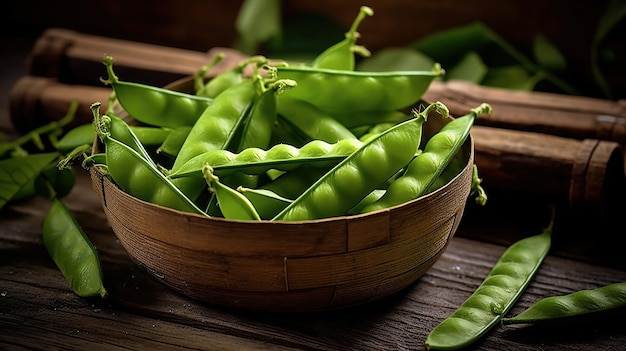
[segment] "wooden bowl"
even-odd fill
[[[461,149],[467,162],[461,173],[446,185],[427,195],[395,207],[367,214],[298,222],[240,221],[204,217],[159,206],[135,198],[122,191],[95,166],[90,171],[94,190],[98,195],[113,231],[134,261],[157,279],[182,294],[207,303],[250,310],[286,312],[297,312],[336,309],[378,300],[400,291],[417,281],[441,256],[460,223],[470,190],[474,155],[473,141],[470,136]],[[432,117],[425,125],[425,136],[435,134],[447,121]]]

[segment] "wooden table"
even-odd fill
[[[300,314],[257,313],[227,309],[196,302],[169,289],[140,268],[130,259],[110,228],[85,170],[78,170],[77,184],[65,201],[98,249],[102,262],[108,298],[81,298],[72,293],[42,244],[41,233],[42,221],[50,203],[41,198],[11,205],[0,211],[0,350],[42,349],[47,350],[169,350],[174,349],[225,350],[424,350],[427,333],[457,308],[481,282],[509,243],[522,237],[539,233],[549,217],[546,205],[529,199],[512,199],[510,194],[493,194],[485,208],[469,202],[462,225],[444,254],[424,276],[404,291],[382,301],[346,310]],[[624,226],[612,229],[606,220],[577,218],[574,225],[563,225],[555,235],[555,245],[533,281],[510,313],[515,314],[543,296],[562,294],[626,280],[626,260],[617,238],[624,235]],[[588,323],[542,329],[516,326],[499,326],[470,348],[477,350],[622,350],[626,348],[626,328],[620,314]],[[14,135],[8,113],[8,94],[13,83],[24,73],[23,62],[34,38],[6,37],[1,60],[0,90],[2,94],[0,120],[1,132]]]

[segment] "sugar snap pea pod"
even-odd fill
[[[96,123],[98,136],[105,146],[105,160],[107,173],[120,188],[127,193],[142,200],[163,206],[183,211],[201,214],[205,214],[168,179],[164,175],[155,165],[134,149],[126,144],[112,137],[106,123]],[[91,106],[95,120],[100,119],[99,110],[99,104],[95,103]]]
[[[236,189],[245,196],[252,204],[257,211],[261,219],[271,219],[283,209],[290,204],[293,200],[283,197],[268,189],[256,189],[240,186]]]
[[[226,149],[231,142],[237,129],[245,118],[253,103],[261,92],[262,81],[260,76],[254,76],[230,87],[216,97],[213,103],[206,109],[192,128],[180,149],[172,167],[172,172],[176,170],[192,158],[207,151],[222,149]],[[205,187],[206,182],[198,178],[182,178],[173,181],[190,199],[195,200]]]
[[[112,85],[119,104],[136,120],[149,125],[172,128],[185,125],[193,125],[203,112],[211,103],[212,99],[204,97],[138,83],[122,81],[116,76],[113,70],[113,57],[105,56],[103,61],[107,68],[108,78],[102,82]]]
[[[279,99],[294,99],[306,101],[331,114],[343,114],[377,110],[398,110],[412,106],[418,103],[424,93],[435,78],[442,76],[444,72],[438,64],[430,71],[412,71],[372,72],[318,69],[307,67],[277,67],[277,79],[292,79],[298,83],[298,88],[287,91],[281,95]]]
[[[215,174],[222,176],[226,176],[234,172],[242,172],[248,174],[262,174],[271,169],[275,169],[283,171],[290,171],[304,164],[314,167],[326,167],[333,166],[363,145],[358,139],[345,139],[332,144],[319,140],[312,141],[299,148],[286,144],[275,145],[267,150],[256,148],[247,148],[238,153],[234,153],[227,150],[218,150],[208,151],[191,159],[177,170],[170,172],[168,176],[172,179],[189,176],[199,176],[205,164],[211,165]]]
[[[267,63],[267,58],[259,55],[257,56],[253,56],[242,61],[236,66],[229,70],[222,72],[203,84],[203,77],[208,67],[205,67],[197,73],[195,81],[196,91],[196,95],[209,98],[214,98],[228,88],[244,80],[244,72],[247,67],[252,64],[257,65],[261,65]]]
[[[347,128],[327,113],[306,101],[291,99],[278,99],[277,112],[309,139],[316,140],[321,140],[333,143],[346,138],[356,138],[354,134]]]
[[[291,80],[277,80],[269,83],[264,90],[253,104],[250,112],[244,121],[241,139],[235,149],[237,151],[252,147],[266,148],[270,145],[272,131],[276,120],[277,112],[277,103],[276,98],[277,94],[281,94],[284,90],[292,88],[296,86],[296,82]]]
[[[245,220],[260,220],[261,218],[252,204],[243,194],[235,190],[220,182],[218,177],[214,175],[212,169],[209,165],[205,165],[202,171],[204,178],[209,186],[209,190],[215,194],[221,212],[226,219]]]
[[[363,209],[363,213],[370,212],[398,205],[417,198],[423,195],[439,177],[470,134],[471,128],[477,115],[491,112],[491,107],[487,104],[482,104],[468,114],[453,120],[447,124],[427,141],[423,151],[410,162],[404,174],[389,184],[387,191],[379,200]]]
[[[98,296],[107,297],[107,292],[104,286],[100,261],[98,253],[90,240],[71,212],[59,198],[53,197],[52,204],[43,221],[42,238],[47,251],[69,284],[74,293],[82,297]]]
[[[470,345],[488,332],[491,328],[497,324],[518,299],[531,281],[550,249],[552,225],[551,223],[542,233],[524,238],[514,243],[507,248],[483,281],[478,287],[461,305],[455,312],[444,320],[429,333],[425,342],[428,349],[435,350],[455,350]]]
[[[318,55],[313,61],[311,66],[317,68],[323,68],[343,70],[354,70],[355,66],[355,59],[354,54],[357,53],[365,57],[370,56],[370,52],[363,46],[356,45],[356,41],[360,36],[357,30],[359,25],[366,16],[371,16],[375,13],[369,6],[361,6],[358,14],[348,32],[345,33],[345,39],[331,46]]]
[[[525,310],[515,316],[507,318],[502,318],[503,324],[516,324],[529,323],[533,324],[564,321],[577,318],[609,312],[617,309],[626,307],[626,282],[619,282],[592,289],[579,290],[570,294],[545,297],[539,300]]]
[[[394,126],[368,142],[347,157],[323,176],[286,208],[274,217],[273,220],[293,221],[318,219],[344,215],[368,194],[407,164],[416,153],[420,144],[422,133],[422,126],[431,110],[440,110],[446,107],[438,102],[430,105],[421,113],[416,113],[415,118]]]

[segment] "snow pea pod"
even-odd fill
[[[470,134],[471,128],[477,115],[483,113],[492,111],[488,104],[482,104],[466,115],[455,119],[448,123],[444,127],[428,140],[423,151],[410,162],[405,173],[392,182],[388,187],[386,193],[377,201],[363,208],[363,213],[370,212],[398,205],[417,198],[425,194],[426,192],[439,177],[461,147]]]
[[[484,335],[495,326],[519,298],[530,282],[550,249],[551,241],[552,223],[542,233],[524,238],[514,243],[506,249],[482,283],[478,287],[461,305],[456,311],[433,329],[428,335],[425,342],[428,349],[437,350],[455,350],[470,345]]]
[[[620,308],[626,307],[626,282],[619,282],[592,289],[579,290],[570,294],[546,297],[539,300],[516,316],[502,319],[503,324],[540,323],[561,321],[577,317],[581,317],[604,312],[608,312]]]
[[[98,296],[107,297],[107,292],[103,284],[101,265],[97,251],[82,228],[77,222],[71,212],[59,198],[53,197],[51,206],[44,219],[42,231],[42,239],[49,254],[75,293],[82,297]]]
[[[108,78],[102,82],[112,85],[115,96],[124,110],[137,120],[148,125],[173,128],[185,125],[193,125],[203,112],[211,103],[212,99],[204,97],[138,83],[122,81],[116,76],[113,70],[113,57],[105,55],[103,62],[107,68]]]
[[[438,64],[430,71],[412,71],[372,72],[320,69],[316,69],[308,67],[277,67],[277,79],[291,79],[297,82],[298,88],[287,91],[278,98],[282,99],[294,99],[306,101],[331,114],[343,114],[377,110],[398,110],[409,107],[417,103],[434,79],[443,75],[444,71]]]
[[[200,176],[201,171],[205,164],[209,164],[213,169],[214,173],[220,176],[225,176],[237,172],[259,175],[271,169],[275,169],[283,171],[289,171],[304,164],[314,167],[326,167],[333,166],[363,145],[358,139],[345,139],[333,144],[318,140],[312,141],[299,148],[286,144],[273,145],[268,151],[258,148],[247,148],[238,153],[234,153],[227,150],[218,150],[208,151],[191,159],[177,170],[167,175],[172,179],[189,176]]]
[[[370,56],[370,52],[364,47],[356,44],[357,40],[360,36],[357,30],[363,19],[374,14],[373,10],[367,6],[361,6],[358,14],[348,32],[345,33],[345,38],[341,41],[329,47],[316,57],[311,64],[312,67],[319,68],[323,68],[343,70],[354,70],[355,66],[355,59],[354,54],[357,53],[365,57]]]
[[[422,133],[422,126],[430,111],[444,108],[443,104],[439,103],[430,104],[423,112],[416,114],[415,118],[397,125],[380,134],[377,138],[372,139],[347,157],[322,177],[287,207],[272,219],[285,221],[308,220],[345,215],[352,208],[362,199],[408,163],[415,154],[420,144]]]

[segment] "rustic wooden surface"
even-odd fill
[[[78,170],[78,182],[72,193],[64,200],[96,246],[101,256],[108,298],[81,298],[73,294],[45,250],[41,238],[41,223],[49,205],[48,201],[40,198],[6,207],[0,213],[0,349],[5,350],[127,350],[162,350],[181,349],[216,350],[425,350],[424,341],[428,332],[458,307],[482,281],[500,255],[513,240],[538,233],[548,220],[547,205],[516,193],[492,192],[486,208],[469,202],[462,225],[444,254],[422,278],[406,290],[383,301],[345,310],[300,314],[253,313],[222,308],[196,302],[167,288],[138,267],[128,256],[110,229],[86,171]],[[623,224],[611,229],[611,218],[602,219],[564,214],[555,233],[555,245],[533,281],[510,313],[519,312],[539,298],[626,280],[626,261],[618,243],[624,232]],[[484,350],[622,350],[626,345],[626,331],[621,318],[623,314],[586,323],[546,329],[506,326],[499,326],[469,349]],[[23,61],[34,39],[9,37],[1,58],[0,91],[1,95],[0,130],[9,136],[14,133],[8,115],[8,91],[24,72]]]

